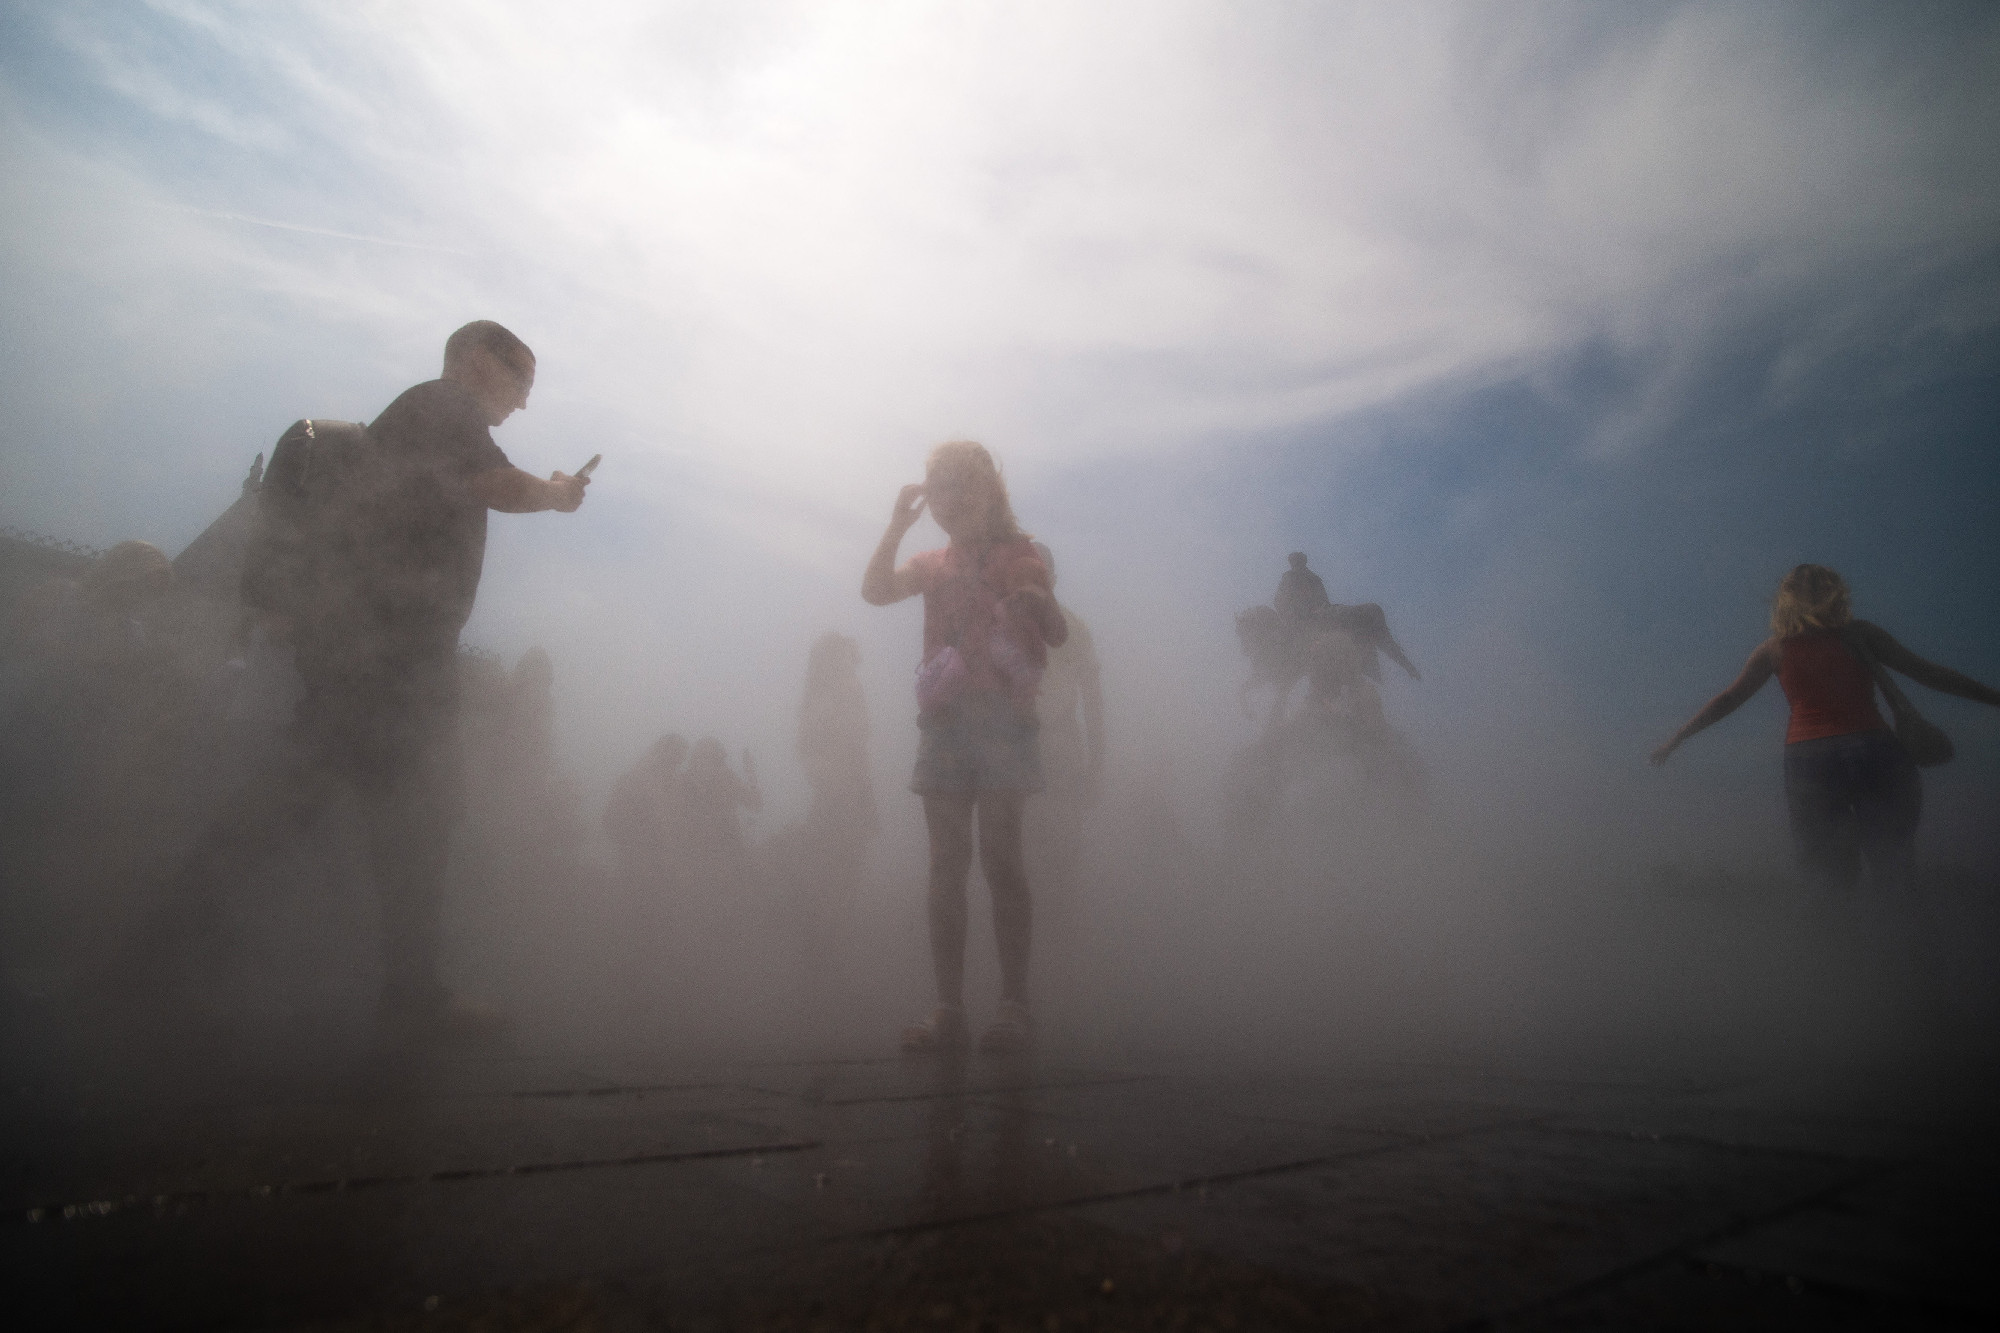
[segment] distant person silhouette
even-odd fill
[[[512,767],[544,786],[555,771],[553,697],[554,667],[547,651],[537,644],[526,651],[516,664],[509,681],[506,734],[502,740]]]
[[[484,319],[455,330],[445,344],[443,375],[405,391],[366,428],[337,512],[326,521],[343,536],[340,567],[302,614],[270,627],[290,641],[303,689],[293,720],[294,759],[284,771],[253,782],[231,812],[200,837],[169,890],[165,914],[148,944],[170,948],[192,919],[212,926],[219,903],[344,789],[357,797],[381,905],[384,975],[377,1032],[393,1046],[492,1029],[494,1018],[460,1006],[439,977],[441,894],[454,829],[464,812],[458,640],[480,584],[489,512],[576,511],[588,481],[556,472],[546,481],[513,466],[490,432],[526,404],[535,379],[535,357],[518,336]],[[246,584],[268,572],[245,568]]]
[[[669,822],[679,802],[678,789],[684,779],[682,767],[689,749],[688,741],[676,734],[662,734],[614,784],[604,815],[604,827],[616,852],[629,901],[641,914],[656,914],[670,893],[672,877],[669,855]]]
[[[1288,557],[1290,567],[1281,577],[1273,602],[1274,608],[1289,622],[1297,624],[1309,621],[1331,603],[1320,575],[1307,568],[1308,556],[1302,552],[1293,552]]]
[[[75,578],[53,578],[29,590],[15,610],[19,619],[0,670],[0,920],[4,920],[7,964],[93,966],[105,935],[129,927],[134,885],[154,881],[169,867],[193,809],[193,751],[203,724],[199,679],[184,650],[174,567],[155,545],[125,540],[99,556]]]
[[[920,742],[911,787],[923,800],[930,841],[929,924],[938,1003],[930,1019],[904,1030],[903,1046],[911,1051],[956,1050],[967,1040],[963,1004],[966,898],[976,816],[980,862],[990,891],[1003,991],[996,1021],[981,1035],[981,1049],[996,1053],[1023,1050],[1033,1037],[1026,992],[1033,916],[1023,855],[1022,820],[1025,798],[1043,787],[1035,702],[1049,647],[1062,645],[1069,631],[1052,594],[1048,571],[1013,514],[1004,482],[990,453],[976,442],[953,441],[935,447],[927,461],[925,482],[901,488],[889,525],[864,574],[862,598],[879,607],[922,594],[924,601],[924,656],[917,678]],[[951,543],[896,566],[897,547],[926,504]]]
[[[509,674],[493,668],[478,696],[467,692],[465,734],[473,842],[485,846],[497,875],[540,881],[545,887],[566,878],[577,863],[583,831],[577,792],[559,769],[555,748],[552,659],[538,645],[526,651]]]
[[[1082,854],[1085,816],[1098,805],[1102,796],[1106,748],[1101,668],[1088,625],[1067,605],[1060,606],[1068,634],[1062,646],[1050,648],[1038,703],[1046,792],[1027,820],[1026,835],[1030,862],[1043,903],[1064,904],[1070,895]],[[1034,544],[1049,572],[1051,592],[1058,576],[1053,554],[1040,542]]]
[[[670,821],[670,866],[677,875],[700,886],[708,896],[733,894],[748,886],[750,859],[739,810],[760,811],[763,801],[754,761],[747,749],[743,754],[743,776],[732,768],[720,739],[705,736],[695,744],[677,791],[681,806]]]
[[[795,749],[811,796],[805,817],[774,832],[759,849],[759,859],[781,910],[791,918],[802,950],[796,976],[808,1022],[831,1018],[835,1008],[828,999],[843,972],[848,939],[871,846],[880,826],[869,751],[871,721],[858,671],[861,652],[851,636],[827,631],[811,644],[798,710]]]
[[[855,639],[830,631],[812,644],[799,709],[796,748],[811,795],[804,831],[821,881],[818,898],[838,914],[850,909],[868,844],[876,834],[879,820],[868,752],[870,726],[866,702],[857,672],[861,654]]]
[[[1914,654],[1879,626],[1852,618],[1849,589],[1838,573],[1821,565],[1801,564],[1783,578],[1771,611],[1771,637],[1755,649],[1738,677],[1650,755],[1653,765],[1662,765],[1685,740],[1733,713],[1776,674],[1791,707],[1784,754],[1784,780],[1790,822],[1801,867],[1810,883],[1825,893],[1843,893],[1855,887],[1864,861],[1878,887],[1901,890],[1909,885],[1922,803],[1921,775],[1875,705],[1875,675],[1863,656],[1936,690],[2000,707],[2000,692]]]

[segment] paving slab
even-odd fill
[[[792,1141],[779,1117],[759,1117],[761,1098],[732,1089],[696,1086],[625,1097],[461,1096],[417,1100],[248,1105],[152,1118],[104,1117],[66,1133],[31,1155],[9,1155],[0,1206],[13,1211],[125,1197],[341,1189],[397,1180],[501,1173],[587,1162],[748,1150],[756,1145]]]
[[[42,1308],[64,1312],[74,1324],[197,1327],[283,1324],[360,1308],[411,1307],[431,1296],[465,1294],[626,1270],[682,1274],[732,1255],[799,1240],[809,1223],[786,1206],[694,1163],[391,1185],[368,1190],[254,1197],[230,1195],[10,1229],[5,1238],[9,1290],[40,1293]]]
[[[43,1086],[11,1107],[0,1185],[0,1281],[73,1325],[155,1327],[815,1327],[1189,1327],[1766,1327],[1950,1326],[2000,1313],[1982,1285],[1994,1261],[2000,1155],[1984,1144],[1984,1104],[1898,1103],[1865,1078],[1848,1089],[1663,1070],[1349,1060],[1234,1068],[1211,1059],[684,1060],[614,1052],[444,1062],[407,1075],[259,1089],[252,1080],[169,1091]]]
[[[1589,1141],[1524,1125],[1461,1133],[1309,1167],[1092,1207],[1081,1215],[1110,1226],[1167,1237],[1372,1294],[1384,1327],[1437,1328],[1537,1304],[1585,1282],[1669,1255],[1690,1239],[1720,1232],[1748,1218],[1773,1215],[1855,1178],[1852,1165],[1793,1155],[1750,1154],[1679,1142],[1606,1138]]]
[[[1874,1176],[1773,1222],[1695,1250],[1696,1259],[1848,1295],[1889,1298],[1939,1314],[1981,1316],[2000,1324],[2000,1172],[1959,1161],[1919,1164]]]
[[[1620,1280],[1599,1284],[1484,1326],[1526,1333],[1575,1333],[1611,1329],[1640,1333],[1766,1333],[1877,1333],[1890,1329],[1911,1333],[1938,1333],[1982,1327],[1957,1314],[1903,1301],[1881,1303],[1783,1277],[1713,1265],[1676,1261],[1654,1266]]]

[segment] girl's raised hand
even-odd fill
[[[923,507],[925,488],[922,483],[912,483],[901,487],[892,515],[891,526],[906,530],[917,522]]]

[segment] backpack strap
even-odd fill
[[[1851,621],[1837,631],[1848,650],[1870,674],[1876,687],[1881,691],[1890,710],[1899,725],[1904,717],[1916,711],[1906,696],[1871,650],[1865,639]]]

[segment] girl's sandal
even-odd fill
[[[1034,1033],[1032,1016],[1024,1002],[1002,1000],[995,1022],[981,1035],[978,1048],[984,1054],[1010,1054],[1025,1051],[1033,1044]]]
[[[901,1037],[901,1048],[905,1053],[920,1054],[962,1050],[968,1042],[963,1010],[961,1006],[939,1005],[927,1020],[904,1028]]]

